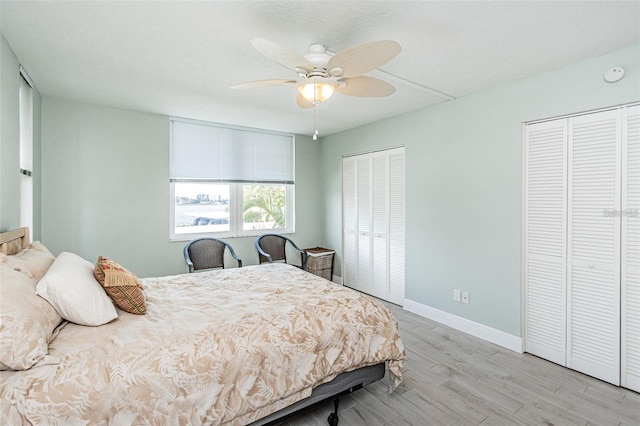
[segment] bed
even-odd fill
[[[3,360],[20,346],[17,342],[35,329],[41,329],[37,342],[19,342],[25,345],[32,344],[29,363],[10,356],[13,369],[0,362],[0,421],[9,424],[218,424],[240,425],[273,423],[312,404],[345,393],[382,378],[386,371],[391,391],[400,383],[405,355],[395,319],[388,309],[374,299],[286,264],[277,263],[172,276],[140,279],[146,301],[146,314],[139,315],[116,309],[118,317],[103,325],[87,326],[65,321],[47,301],[34,294],[35,285],[45,281],[63,255],[59,255],[48,269],[33,272],[27,281],[23,280],[28,268],[14,266],[30,250],[47,250],[40,245],[28,244],[28,229],[0,233],[0,254],[2,321],[0,325],[0,342]],[[23,298],[38,307],[34,313],[17,312],[19,303],[9,300],[14,292],[24,292]],[[47,319],[32,320],[29,315]]]

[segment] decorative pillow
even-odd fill
[[[94,276],[103,287],[116,305],[121,309],[127,312],[135,314],[146,314],[146,303],[142,285],[135,275],[117,263],[100,255],[94,269]]]
[[[55,260],[45,275],[38,283],[36,287],[36,293],[46,299],[55,308],[62,318],[77,324],[91,326],[98,326],[110,322],[117,317],[117,312],[110,299],[93,275],[93,264],[72,253],[63,252]]]
[[[14,255],[6,256],[2,257],[2,262],[16,270],[26,274],[37,282],[42,278],[55,259],[53,255],[43,244],[38,241],[35,241],[26,248]]]
[[[27,370],[48,354],[48,345],[53,339],[53,332],[56,326],[61,322],[61,318],[52,306],[45,300],[35,293],[36,282],[25,274],[15,270],[9,266],[0,264],[0,328],[0,370]]]

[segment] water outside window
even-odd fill
[[[232,220],[237,209],[242,209],[242,226],[241,231],[262,231],[286,228],[287,219],[286,215],[287,185],[270,185],[266,184],[250,185],[222,183],[192,183],[176,182],[174,186],[175,203],[174,208],[174,234],[230,233],[234,231]],[[239,201],[234,200],[234,193],[238,194]]]
[[[209,232],[221,232],[230,231],[230,210],[229,206],[230,200],[230,184],[195,183],[175,183],[175,203],[174,222],[176,234],[183,234]]]

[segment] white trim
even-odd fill
[[[341,276],[333,275],[332,278],[332,282],[336,283],[337,284],[343,285],[343,281]]]
[[[175,187],[176,183],[180,182],[173,181],[169,183],[170,187],[170,218],[169,231],[170,229],[169,241],[189,241],[195,238],[207,237],[226,238],[233,238],[254,237],[266,232],[276,232],[282,234],[295,234],[295,186],[292,184],[287,185],[283,184],[273,186],[285,186],[286,193],[285,222],[285,228],[244,230],[243,213],[243,187],[251,184],[245,183],[241,183],[221,182],[220,185],[229,185],[229,203],[228,208],[230,213],[229,222],[229,230],[222,231],[218,231],[203,229],[192,232],[176,233],[175,218],[176,220]],[[263,184],[266,186],[272,184]]]
[[[522,338],[452,314],[405,298],[403,308],[408,311],[426,318],[440,323],[484,340],[495,344],[518,353],[523,353]]]

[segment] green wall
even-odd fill
[[[0,195],[0,231],[6,231],[20,226],[20,180],[19,167],[20,139],[19,90],[21,80],[18,61],[4,37],[0,33]],[[33,144],[33,162],[34,168],[32,176],[33,182],[34,204],[32,238],[36,240],[40,238],[40,195],[41,185],[40,162],[40,145],[41,135],[40,130],[41,96],[35,87],[33,93],[33,111],[34,115]]]
[[[335,274],[341,275],[341,158],[345,155],[401,145],[406,146],[406,236],[406,298],[514,335],[521,335],[522,122],[640,100],[640,46],[636,45],[607,55],[431,107],[323,138],[320,144],[300,135],[296,139],[296,233],[292,237],[303,247],[320,245],[337,249]],[[141,276],[176,274],[187,271],[182,256],[183,242],[169,242],[169,191],[168,176],[169,130],[168,117],[39,96],[36,90],[34,94],[34,239],[41,239],[55,254],[69,250],[91,260],[102,254],[115,259]],[[4,38],[0,36],[0,232],[19,226],[19,177],[17,171],[19,153],[18,62]],[[252,238],[238,238],[231,241],[246,265],[258,262]],[[625,67],[625,78],[614,85],[603,82],[602,74],[613,65]],[[452,301],[453,287],[471,292],[468,306]]]
[[[45,97],[42,104],[42,149],[43,167],[42,204],[42,242],[56,254],[64,250],[74,252],[93,262],[100,254],[109,257],[143,277],[175,274],[187,272],[182,252],[185,242],[169,242],[170,193],[169,180],[169,117],[165,116],[104,107]],[[307,137],[297,136],[296,141],[296,233],[291,236],[300,245],[306,247],[319,245],[321,236],[320,224],[322,211],[317,183],[320,179],[320,144]],[[252,237],[230,239],[231,243],[245,265],[258,263]]]
[[[421,110],[322,138],[322,162],[325,187],[325,226],[322,242],[337,249],[336,274],[341,275],[341,159],[343,155],[402,145],[406,148],[406,299],[468,319],[516,336],[521,332],[522,122],[605,107],[640,100],[640,51],[638,45],[629,48],[565,68],[518,81]],[[626,71],[624,79],[614,84],[605,83],[603,73],[612,66],[623,66]],[[454,287],[470,292],[470,304],[462,304],[451,299]]]

